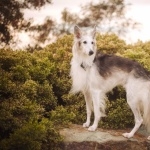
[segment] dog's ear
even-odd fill
[[[95,24],[93,31],[92,32],[92,36],[94,40],[96,36],[96,26]]]
[[[74,28],[74,33],[75,37],[79,39],[80,37],[81,39],[81,30],[80,29],[76,24]]]

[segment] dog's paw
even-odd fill
[[[83,124],[84,129],[85,128],[89,127],[90,123],[87,123],[87,122]]]
[[[125,134],[121,134],[126,138],[132,138],[133,136],[133,134],[129,133],[123,133]]]
[[[150,136],[149,135],[147,139],[150,140]]]
[[[88,129],[88,131],[95,131],[97,127],[93,126],[90,126]]]

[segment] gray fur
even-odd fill
[[[136,78],[142,78],[146,80],[150,80],[150,72],[148,71],[136,61],[126,58],[120,57],[115,55],[111,55],[107,54],[97,53],[96,57],[95,58],[94,62],[96,65],[101,76],[105,78],[106,78],[111,75],[114,70],[119,70],[117,71],[121,70],[128,73],[133,72],[134,72],[135,79]]]

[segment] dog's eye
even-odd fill
[[[87,44],[87,42],[85,41],[82,42],[85,44]]]
[[[91,43],[92,44],[94,44],[93,40]]]

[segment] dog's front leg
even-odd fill
[[[102,115],[100,111],[100,109],[103,110],[104,109],[103,102],[102,104],[103,100],[104,102],[102,94],[100,90],[92,90],[92,98],[94,110],[94,121],[93,125],[88,128],[89,131],[95,131],[98,126],[98,123]]]
[[[90,123],[91,114],[93,109],[92,102],[92,100],[91,95],[89,91],[85,91],[83,92],[86,104],[86,109],[87,117],[86,121],[83,125],[83,127],[89,127]]]

